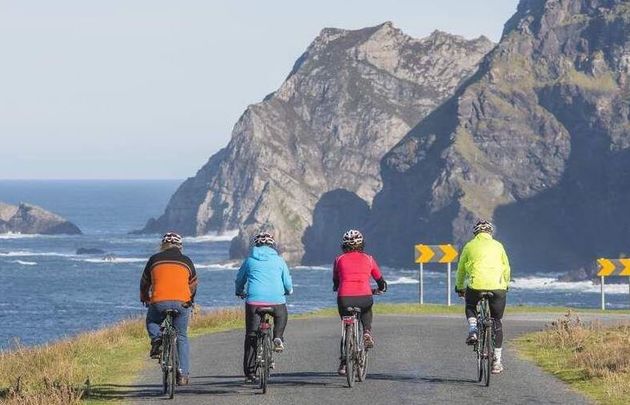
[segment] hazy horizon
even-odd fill
[[[0,75],[0,180],[146,180],[150,179],[181,180],[194,175],[210,156],[228,143],[233,126],[248,105],[259,101],[279,87],[296,60],[324,27],[357,29],[390,21],[412,37],[424,37],[437,29],[470,38],[483,35],[497,42],[505,22],[516,10],[517,0],[489,0],[482,2],[399,0],[386,3],[354,0],[341,3],[327,0],[295,8],[294,3],[284,0],[271,3],[244,1],[216,4],[196,0],[177,4],[161,0],[90,2],[71,0],[48,2],[41,0],[0,0],[0,50],[3,56]]]

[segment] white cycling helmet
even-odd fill
[[[486,233],[493,234],[494,232],[494,228],[493,224],[488,221],[484,220],[479,220],[475,225],[473,228],[473,234],[476,235],[483,232]]]
[[[169,232],[162,236],[162,244],[171,244],[176,246],[180,248],[183,246],[183,237],[178,234],[173,232]]]
[[[358,247],[364,245],[364,238],[360,231],[352,229],[344,233],[342,240],[342,247]]]
[[[265,245],[270,246],[274,246],[276,242],[275,241],[273,235],[267,232],[261,232],[256,235],[253,239],[253,244],[256,246],[261,246]]]

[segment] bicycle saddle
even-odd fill
[[[484,292],[480,294],[480,297],[483,298],[491,298],[495,295],[491,292]]]
[[[347,306],[346,311],[350,313],[355,313],[360,314],[361,312],[361,308],[357,307],[348,307]]]
[[[270,307],[260,307],[256,308],[256,313],[260,315],[267,314],[274,314],[274,308]]]
[[[164,315],[168,315],[175,316],[179,314],[179,311],[175,309],[168,309],[164,311],[163,312]]]

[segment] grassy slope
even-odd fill
[[[13,351],[0,353],[0,388],[8,398],[14,397],[14,403],[27,404],[37,404],[72,403],[74,393],[77,387],[85,387],[84,383],[89,377],[92,395],[89,403],[101,403],[106,401],[98,396],[110,385],[131,383],[146,363],[147,340],[143,322],[139,320],[129,320],[99,331],[85,333],[69,339],[51,344],[33,348],[19,348]],[[194,317],[190,327],[190,333],[192,337],[214,332],[242,327],[243,317],[240,308],[205,313]],[[426,304],[422,306],[415,304],[377,304],[374,311],[378,314],[461,314],[463,309],[461,304],[452,306]],[[507,313],[566,313],[568,308],[552,307],[509,306]],[[316,316],[336,316],[336,308],[331,308],[308,314],[297,316],[301,318]],[[20,395],[14,395],[19,385]],[[596,310],[584,310],[584,312],[601,312]]]
[[[605,404],[627,404],[630,396],[630,324],[621,324],[613,326],[603,326],[599,324],[583,324],[577,316],[569,314],[548,326],[544,331],[529,334],[518,339],[517,343],[523,356],[534,361],[545,370],[559,378],[597,402]]]

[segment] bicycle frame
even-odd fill
[[[482,297],[477,306],[478,342],[473,346],[477,356],[478,378],[478,382],[484,381],[485,385],[489,387],[490,376],[491,372],[490,369],[493,356],[495,334],[494,331],[494,324],[489,307],[488,297]]]
[[[257,330],[256,362],[256,373],[258,373],[260,378],[260,387],[263,391],[263,395],[267,390],[267,385],[270,372],[271,363],[273,362],[273,357],[271,345],[271,340],[272,326],[269,319],[271,314],[263,313],[261,317],[259,326]]]
[[[360,382],[365,379],[367,371],[367,352],[364,346],[361,330],[362,326],[357,312],[352,315],[342,317],[342,352],[344,355],[346,363],[346,374],[349,386],[353,387],[355,380],[355,376]],[[351,347],[351,352],[348,352],[348,343]],[[348,333],[352,334],[349,339]]]
[[[163,374],[163,394],[169,394],[169,398],[173,399],[176,381],[176,377],[178,365],[177,336],[177,332],[173,324],[172,314],[167,313],[162,328],[162,353],[160,359],[160,363]]]

